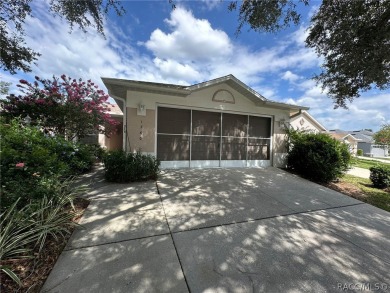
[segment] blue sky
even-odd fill
[[[19,73],[13,76],[6,72],[0,72],[1,80],[12,82],[11,92],[15,92],[18,79],[31,79],[36,75],[43,77],[59,76],[64,73],[72,77],[90,79],[99,83],[104,90],[105,88],[99,77],[108,77],[179,84],[192,84],[227,75],[232,74],[267,98],[272,100],[311,107],[310,113],[328,129],[356,130],[366,128],[378,130],[383,123],[390,123],[390,91],[371,90],[349,105],[349,109],[334,109],[332,101],[311,78],[315,74],[320,72],[321,60],[314,51],[303,46],[310,18],[319,3],[314,1],[309,7],[301,5],[302,21],[300,25],[291,27],[276,34],[260,33],[249,31],[247,27],[243,28],[241,34],[235,35],[237,24],[237,13],[227,11],[228,2],[220,1],[178,1],[176,10],[172,10],[168,1],[122,1],[126,14],[121,18],[110,12],[105,23],[106,39],[99,35],[92,28],[85,34],[76,28],[70,34],[68,25],[58,17],[54,18],[49,15],[46,1],[34,1],[33,17],[26,20],[27,45],[43,54],[30,74]]]

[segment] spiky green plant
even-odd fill
[[[31,250],[28,246],[38,240],[41,230],[41,228],[33,223],[28,223],[24,215],[23,214],[26,209],[26,207],[18,211],[15,208],[19,200],[17,200],[10,208],[0,215],[0,260],[23,258],[31,258],[30,254]],[[19,285],[22,283],[19,278],[8,266],[1,265],[0,269]]]
[[[41,199],[31,203],[19,210],[16,209],[19,199],[0,215],[0,258],[2,261],[10,259],[31,258],[31,252],[33,247],[39,246],[39,251],[41,251],[49,235],[57,239],[59,235],[63,237],[70,232],[70,226],[79,225],[71,220],[77,213],[71,212],[65,208],[70,204],[74,210],[73,202],[74,198],[87,189],[83,186],[79,187],[74,187],[73,180],[70,179],[65,181],[59,186],[57,195],[49,198],[46,196]],[[9,276],[12,280],[21,285],[20,278],[7,266],[1,265],[0,270]]]

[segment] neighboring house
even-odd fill
[[[123,135],[123,114],[121,110],[117,104],[112,104],[110,107],[110,113],[111,117],[118,121],[120,123],[115,127],[117,128],[116,132],[109,137],[105,135],[100,133],[92,134],[86,136],[80,139],[81,142],[88,144],[98,144],[102,147],[107,150],[115,150],[122,149]]]
[[[371,154],[372,152],[372,146],[375,143],[373,137],[374,133],[369,131],[363,130],[359,130],[361,131],[350,131],[349,133],[351,134],[358,139],[359,139],[358,145],[358,149],[362,149],[363,150],[363,154]]]
[[[384,157],[388,156],[388,146],[380,145],[376,145],[373,137],[374,133],[368,130],[360,130],[358,131],[350,131],[349,133],[351,134],[358,139],[359,139],[358,145],[358,149],[362,149],[365,156],[380,157]]]
[[[315,119],[306,111],[303,110],[292,114],[290,118],[290,126],[297,130],[301,130],[304,131],[317,133],[326,132],[326,128]]]
[[[232,75],[188,86],[109,78],[102,78],[110,95],[119,105],[123,113],[123,149],[132,152],[140,150],[142,153],[153,154],[161,161],[162,168],[199,167],[216,167],[285,166],[286,151],[284,125],[289,122],[291,114],[309,108],[268,100]]]
[[[361,149],[363,151],[363,155],[365,156],[376,157],[386,157],[389,155],[388,152],[388,146],[380,145],[376,145],[373,136],[374,136],[374,132],[364,129],[365,130],[351,131],[345,131],[337,129],[333,130],[330,130],[329,133],[334,133],[346,135],[349,134],[356,138],[357,142],[357,149]]]
[[[329,135],[335,139],[348,145],[349,149],[351,154],[356,155],[357,155],[358,143],[359,139],[355,138],[354,136],[350,134],[345,132],[341,132],[340,130],[337,130],[337,132],[334,130],[330,130],[328,133]]]

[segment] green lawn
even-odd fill
[[[386,163],[373,160],[362,159],[356,158],[352,158],[351,163],[352,166],[367,169],[374,166],[389,166],[390,168],[390,160],[389,163]]]
[[[364,195],[360,200],[379,208],[390,212],[390,192],[381,189],[373,188],[372,183],[369,179],[361,178],[349,175],[345,175],[339,180],[342,182],[350,183],[361,190]]]

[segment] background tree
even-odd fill
[[[382,90],[390,87],[390,0],[352,0],[346,1],[324,0],[318,12],[311,20],[310,32],[306,42],[308,46],[314,48],[318,54],[324,57],[323,71],[315,77],[322,85],[324,89],[328,89],[328,95],[333,99],[336,106],[346,107],[346,101],[351,101],[355,98],[360,96],[360,92],[364,92],[375,86]]]
[[[15,74],[18,69],[27,72],[32,70],[30,66],[41,54],[26,46],[25,42],[24,23],[27,16],[32,16],[32,11],[33,5],[31,5],[32,0],[14,0],[10,1],[0,1],[0,68]],[[49,2],[50,12],[54,16],[58,16],[63,18],[69,23],[71,30],[75,25],[84,31],[89,27],[95,27],[100,34],[104,35],[103,24],[104,17],[112,7],[119,16],[125,12],[119,0],[71,0],[52,0]]]
[[[107,101],[109,96],[89,79],[86,83],[80,79],[78,80],[62,75],[60,79],[53,77],[53,79],[40,79],[38,76],[33,84],[21,79],[19,86],[24,94],[18,96],[12,95],[8,96],[4,102],[4,109],[2,115],[9,119],[17,117],[24,118],[30,116],[32,125],[39,125],[44,129],[69,140],[76,138],[81,138],[89,134],[100,132],[109,135],[116,130],[117,123],[109,114],[111,105]]]
[[[242,27],[247,23],[254,31],[276,32],[287,27],[289,27],[291,22],[296,25],[299,24],[301,16],[296,10],[297,6],[296,4],[301,4],[308,5],[310,0],[301,0],[297,1],[293,0],[275,0],[277,1],[261,0],[256,1],[248,0],[240,2],[240,6],[238,6],[238,1],[232,1],[227,8],[231,11],[239,9],[239,24],[237,30],[237,34],[241,32]]]
[[[9,90],[9,88],[11,84],[10,82],[0,81],[0,95],[4,95],[8,94]]]
[[[318,55],[324,57],[324,62],[321,73],[314,78],[328,91],[328,96],[333,99],[336,107],[346,107],[346,102],[358,97],[360,93],[368,90],[375,86],[381,90],[389,88],[390,84],[390,0],[323,0],[318,10],[311,19],[311,24],[309,28],[309,35],[306,40],[307,46],[315,49]],[[254,31],[276,32],[293,24],[299,24],[300,16],[297,9],[297,5],[308,5],[310,0],[277,0],[273,1],[265,0],[248,0],[242,2],[232,1],[228,9],[232,10],[239,9],[239,24],[237,32],[241,31],[242,27],[247,23]]]
[[[379,131],[374,134],[374,137],[375,143],[385,145],[389,145],[390,147],[390,124],[384,124]]]

